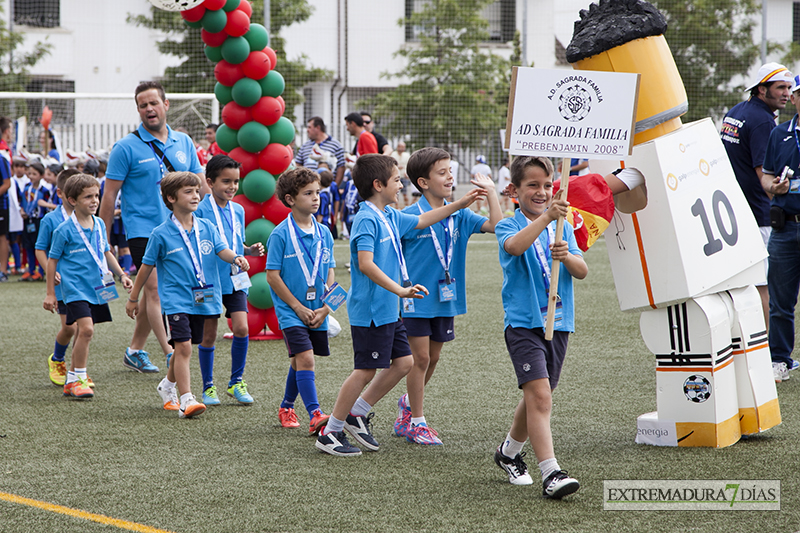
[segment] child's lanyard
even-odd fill
[[[303,253],[300,248],[301,245],[307,257],[311,260],[311,255],[305,245],[298,237],[297,233],[300,231],[291,213],[288,217],[290,220],[289,229],[290,235],[294,250],[307,284],[308,290],[307,295],[314,291],[315,283],[321,261],[322,249],[322,239],[320,234],[313,262],[312,271],[309,272]],[[312,221],[312,226],[314,230],[314,236],[316,238],[318,230],[316,221]],[[312,300],[317,298],[311,298]]]
[[[187,236],[185,231],[180,223],[172,213],[171,219],[179,231],[180,234],[189,253],[197,279],[202,287],[206,286],[202,263],[198,261],[198,259]],[[192,213],[192,228],[197,246],[198,253],[200,253],[200,246],[198,222]]]
[[[233,225],[233,209],[230,201],[228,202],[228,206],[230,213],[230,221],[227,217],[224,209],[219,208],[215,200],[211,197],[209,198],[212,205],[216,220],[217,225],[223,242],[227,247],[232,248],[235,253],[236,251],[235,247],[237,243],[236,239],[237,233]],[[226,231],[220,216],[220,210],[227,223],[228,221],[232,231],[233,246],[229,245],[226,235]]]
[[[400,245],[397,241],[398,237],[393,230],[391,225],[385,216],[385,214],[380,210],[370,201],[364,201],[373,211],[375,211],[391,236],[391,240],[395,250],[400,266],[403,283],[404,287],[410,286],[411,282],[407,271],[406,264]]]
[[[69,214],[68,216],[65,208],[63,204],[62,203],[59,210],[62,218],[62,222],[69,218]]]
[[[443,226],[445,245],[447,249],[447,254],[446,259],[441,246],[434,230],[434,225],[429,228],[433,244],[439,261],[445,272],[445,283],[449,285],[451,283],[450,270],[454,247],[454,241],[452,237],[453,233],[453,217],[449,215],[446,219],[447,225],[444,224],[445,220],[440,222]],[[421,215],[424,213],[421,202],[418,202],[417,205]]]
[[[545,288],[549,293],[551,274],[550,263],[548,260],[548,256],[538,237],[538,235],[533,244],[540,267],[543,273]],[[547,250],[549,250],[550,243],[554,241],[554,229],[551,225],[547,225]],[[532,222],[526,217],[527,224],[529,225]]]
[[[30,184],[28,196],[28,202],[26,206],[26,212],[29,217],[33,218],[35,212],[38,208],[37,199],[39,195],[39,192],[42,186],[41,182],[34,191],[32,184]]]
[[[103,239],[96,217],[92,216],[94,226],[91,231],[91,235],[95,234],[93,229],[98,228],[97,247],[98,245],[97,252],[89,241],[77,219],[75,212],[73,212],[70,218],[77,232],[83,241],[86,248],[87,249],[100,270],[101,277],[104,277],[109,271],[106,259],[102,251],[103,245]]]

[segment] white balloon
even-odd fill
[[[171,11],[185,11],[193,8],[201,4],[205,0],[149,0],[151,4],[160,9]]]

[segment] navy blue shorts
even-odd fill
[[[163,316],[169,344],[174,347],[175,343],[191,341],[191,344],[201,344],[203,337],[205,319],[218,318],[218,315],[198,315],[183,313],[163,315]]]
[[[314,355],[321,356],[326,356],[330,355],[327,331],[314,330],[301,326],[294,326],[282,330],[281,329],[290,359],[296,355],[312,349]]]
[[[373,326],[365,327],[351,326],[351,333],[354,352],[354,369],[374,369],[389,368],[392,359],[411,355],[411,350],[408,342],[406,329],[401,319],[396,322],[379,326]]]
[[[406,317],[402,320],[406,327],[408,337],[428,337],[435,342],[446,342],[454,340],[454,317],[441,317],[427,318]]]
[[[116,246],[120,248],[125,248],[129,246],[128,240],[126,238],[124,234],[120,233],[113,233],[112,231],[109,241],[110,246],[112,247]]]
[[[91,317],[94,324],[113,321],[108,304],[92,304],[87,301],[79,301],[69,302],[65,304],[66,324],[70,325],[74,323],[80,318]]]
[[[67,309],[66,304],[62,301],[64,300],[58,300],[57,303],[57,314],[62,315],[66,315],[67,313]]]
[[[236,290],[232,293],[222,295],[222,302],[226,310],[225,315],[226,318],[231,318],[231,313],[241,311],[248,312],[247,301],[247,296],[244,291]]]
[[[133,238],[127,240],[133,262],[137,269],[137,270],[141,269],[142,261],[149,238]]]
[[[531,329],[525,328],[515,328],[510,326],[504,331],[506,344],[518,381],[519,389],[525,383],[538,379],[549,378],[551,391],[555,389],[559,380],[567,348],[569,332],[554,331],[553,340],[548,342],[544,338],[544,332],[542,328]]]
[[[34,249],[38,236],[40,225],[40,218],[29,219],[23,219],[22,244],[23,248],[27,250]],[[32,222],[35,226],[35,231],[31,232],[28,231],[28,224]],[[43,269],[45,265],[41,265]]]

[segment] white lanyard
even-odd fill
[[[29,193],[27,201],[28,201],[26,212],[30,217],[33,217],[34,212],[38,211],[39,207],[37,201],[38,196],[40,191],[42,187],[41,182],[34,191],[32,184],[31,183],[29,189],[33,194],[32,200]]]
[[[548,261],[547,256],[538,236],[533,243],[537,258],[544,276],[546,289],[549,290],[551,275],[551,270],[549,261]],[[554,242],[555,231],[552,225],[550,223],[547,227],[547,243],[548,249],[551,242]],[[531,224],[531,220],[526,217],[527,224]]]
[[[289,214],[290,219],[289,227],[290,235],[296,256],[309,288],[314,287],[321,260],[322,239],[321,236],[317,243],[317,247],[313,261],[312,272],[309,272],[306,262],[303,258],[303,255],[295,228],[296,223],[292,215]],[[312,220],[312,227],[314,231],[314,237],[317,237],[317,223]]]
[[[372,210],[376,212],[388,231],[392,241],[400,265],[401,273],[404,284],[411,282],[407,272],[406,263],[400,246],[398,241],[398,237],[393,230],[391,225],[385,216],[385,214],[369,201],[364,201]]]
[[[78,233],[83,241],[85,246],[100,270],[102,276],[109,272],[105,255],[99,256],[97,252],[91,244],[85,234],[81,225],[80,225],[74,212],[73,213],[70,218]],[[91,232],[92,236],[94,233],[94,228],[98,228],[98,238],[100,249],[100,254],[104,248],[105,248],[103,238],[97,222],[96,217],[92,216],[94,226]]]
[[[198,259],[182,226],[173,213],[170,218],[179,231],[179,232],[190,255],[197,278],[201,286],[205,286],[205,279],[202,264]],[[192,228],[197,246],[198,253],[200,253],[200,246],[198,222],[192,213]]]
[[[447,216],[447,226],[445,236],[445,242],[448,247],[446,259],[445,257],[435,232],[433,225],[429,228],[434,247],[439,261],[445,272],[446,279],[450,279],[450,266],[452,259],[454,247],[453,228],[453,216]],[[421,216],[424,212],[421,202],[417,203]]]
[[[223,242],[227,247],[232,248],[235,253],[236,251],[235,247],[236,243],[236,238],[237,234],[233,208],[229,200],[228,205],[231,217],[231,225],[233,242],[233,246],[229,245],[226,235],[226,231],[220,216],[220,209],[213,197],[209,199],[211,204],[212,204],[218,228]]]
[[[62,217],[62,222],[66,220],[69,216],[67,213],[65,208],[63,204],[60,207],[60,209]]]

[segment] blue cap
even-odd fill
[[[798,75],[793,77],[793,86],[791,90],[792,93],[798,90],[800,90],[800,75]]]
[[[478,163],[486,164],[486,159],[484,155],[479,155],[476,157],[476,161],[480,162]]]

